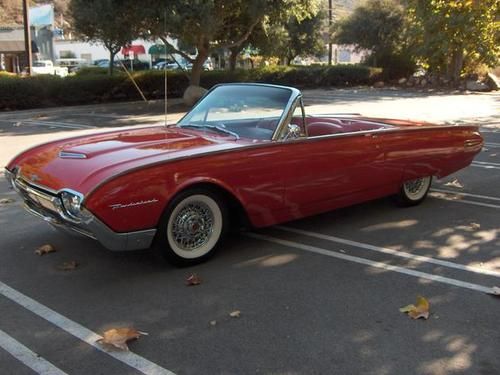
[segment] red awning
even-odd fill
[[[128,55],[132,53],[135,55],[144,54],[146,53],[144,46],[140,45],[132,45],[124,47],[123,47],[121,51],[121,54],[126,55]]]

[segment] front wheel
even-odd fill
[[[157,235],[156,247],[169,262],[177,266],[186,266],[195,264],[205,261],[214,254],[225,233],[227,213],[226,206],[218,194],[204,189],[193,189],[179,194],[168,206],[160,222]]]
[[[429,191],[431,184],[432,180],[432,176],[428,176],[426,177],[418,178],[414,180],[406,181],[401,187],[399,192],[396,197],[397,202],[403,206],[412,206],[420,204],[426,197]]]

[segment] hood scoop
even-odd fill
[[[87,159],[87,155],[83,153],[66,151],[62,151],[59,153],[59,157],[63,159]]]

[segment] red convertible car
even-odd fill
[[[27,210],[51,224],[95,239],[110,250],[129,250],[156,247],[173,263],[183,265],[199,262],[212,255],[229,227],[245,218],[252,227],[263,227],[390,195],[395,195],[401,204],[416,205],[426,197],[433,176],[442,177],[468,166],[482,147],[483,141],[477,126],[440,126],[416,122],[367,118],[354,115],[305,116],[301,92],[294,88],[262,84],[225,84],[214,87],[174,126],[144,127],[65,139],[37,146],[18,155],[6,167],[6,177],[24,200]]]

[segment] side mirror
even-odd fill
[[[301,135],[301,127],[295,124],[289,124],[287,130],[288,130],[287,133],[284,138],[285,140],[292,139],[296,139],[300,137]]]

